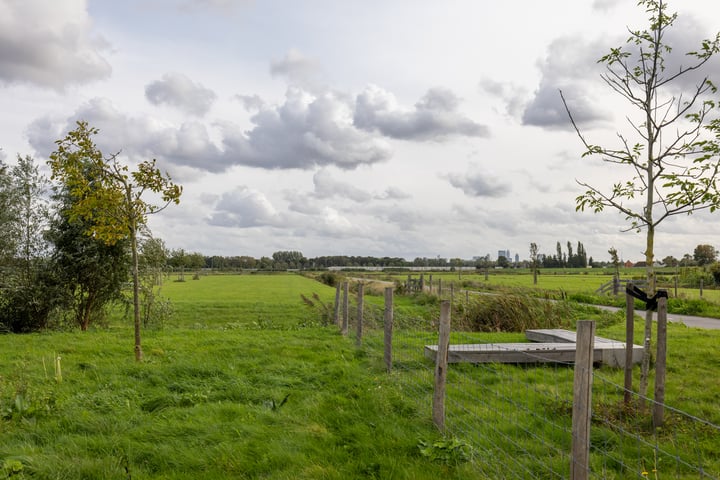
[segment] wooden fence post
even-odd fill
[[[443,292],[442,283],[442,278],[439,278],[438,281],[438,295],[441,299],[442,297]]]
[[[429,293],[432,294],[433,290],[433,274],[429,274],[429,282],[428,280],[429,286]]]
[[[341,283],[337,283],[336,288],[334,308],[334,315],[333,319],[336,326],[340,327],[340,314],[339,316],[340,308]]]
[[[448,358],[450,329],[451,329],[450,306],[449,301],[443,301],[440,308],[439,337],[434,378],[435,380],[432,409],[433,422],[440,431],[445,431],[445,398]]]
[[[664,424],[664,406],[665,388],[666,366],[667,344],[667,300],[664,296],[658,299],[657,322],[657,347],[655,369],[655,384],[653,414],[653,427],[658,428]]]
[[[705,279],[701,278],[699,280],[699,294],[702,299],[703,296],[703,292],[704,280]]]
[[[613,276],[613,295],[616,296],[619,294],[620,280],[618,275],[617,274]]]
[[[577,321],[577,344],[574,371],[572,428],[572,447],[570,471],[570,479],[575,480],[587,480],[589,476],[589,459],[592,389],[592,377],[595,325],[595,321]]]
[[[393,324],[393,287],[385,287],[384,328],[384,360],[388,374],[392,371],[392,346]]]
[[[624,402],[625,406],[629,406],[632,398],[632,382],[633,360],[634,334],[634,298],[628,293],[626,293],[626,336],[625,340],[626,344],[625,354],[624,379]],[[632,288],[632,284],[628,283],[627,288]]]
[[[356,328],[356,338],[355,342],[358,347],[362,344],[363,326],[363,315],[364,293],[364,283],[358,283],[357,290],[357,305]]]
[[[349,284],[347,281],[343,283],[343,314],[341,330],[341,335],[347,335],[348,331],[349,317],[349,301],[348,297],[349,289]]]

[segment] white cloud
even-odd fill
[[[161,80],[157,80],[149,84],[145,88],[145,95],[149,102],[155,105],[159,105],[166,104],[177,108],[192,115],[201,116],[205,115],[210,109],[217,96],[213,91],[196,82],[194,82],[186,76],[178,73],[168,73],[163,76]]]
[[[104,54],[108,49],[108,43],[93,31],[85,0],[71,0],[52,2],[41,0],[24,0],[20,1],[5,1],[0,4],[0,81],[7,84],[32,84],[61,91],[71,85],[83,84],[109,77],[112,69]]]
[[[222,195],[208,219],[210,225],[226,227],[238,227],[242,228],[268,226],[282,226],[282,221],[280,215],[265,195],[258,191],[245,186],[240,186]]]
[[[393,94],[375,85],[370,85],[357,97],[353,123],[359,128],[369,131],[377,131],[386,136],[398,139],[413,140],[442,140],[452,136],[489,137],[489,130],[486,126],[478,124],[456,110],[461,100],[451,91],[444,88],[432,88],[410,109],[401,107]]]
[[[271,61],[270,70],[271,75],[285,77],[291,85],[300,86],[312,90],[318,88],[319,77],[321,72],[320,62],[304,55],[296,49],[292,49],[280,60]]]
[[[446,176],[452,186],[460,189],[467,195],[473,197],[502,197],[508,194],[512,189],[510,183],[502,179],[483,171],[478,165],[471,165],[464,174],[456,173],[449,173]]]

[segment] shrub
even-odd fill
[[[576,316],[571,306],[566,302],[548,301],[523,295],[482,295],[475,298],[460,315],[465,328],[473,331],[494,332],[522,332],[528,329],[568,327],[574,323]]]

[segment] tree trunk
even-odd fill
[[[130,229],[130,235],[132,259],[133,300],[134,314],[135,360],[140,363],[143,358],[141,343],[141,334],[140,330],[141,326],[140,308],[139,268],[137,238],[137,228],[136,223],[133,219]]]
[[[652,336],[653,314],[652,310],[646,308],[643,343],[643,354],[641,368],[641,375],[639,389],[641,411],[645,408],[645,398],[647,394],[649,379],[650,362],[652,357],[651,342]],[[645,258],[646,256],[646,268],[647,294],[649,297],[655,295],[655,279],[653,266],[654,260],[654,227],[649,223],[647,232]],[[652,198],[650,193],[648,197]]]

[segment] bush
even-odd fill
[[[322,272],[317,278],[320,282],[332,287],[336,286],[338,282],[338,278],[336,273],[331,272]]]
[[[523,332],[528,329],[570,327],[576,319],[576,314],[568,302],[547,301],[523,295],[482,295],[475,298],[466,309],[461,306],[464,311],[459,314],[464,327],[472,331],[493,332]]]

